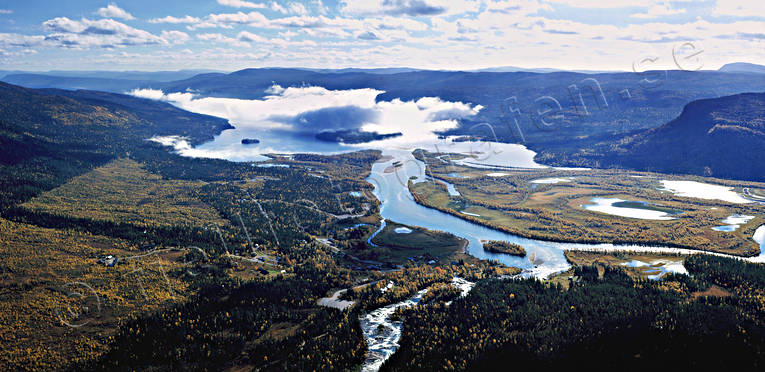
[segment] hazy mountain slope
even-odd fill
[[[156,83],[176,81],[211,72],[202,70],[181,70],[179,71],[161,71],[153,72],[131,71],[60,71],[38,72],[0,71],[1,81],[30,88],[53,88],[73,90],[84,89],[121,93],[140,87],[150,87]]]
[[[186,79],[201,74],[215,72],[214,70],[192,69],[187,70],[165,71],[93,71],[53,70],[45,72],[34,72],[38,74],[54,76],[79,77],[86,77],[112,79],[141,80],[160,81],[172,81]]]
[[[140,87],[151,86],[153,82],[149,80],[136,80],[107,78],[55,76],[36,74],[12,74],[4,77],[2,80],[7,83],[18,85],[30,88],[52,88],[76,90],[79,89],[87,89],[121,93]]]
[[[605,157],[603,163],[607,165],[618,165],[638,169],[665,172],[687,173],[720,177],[764,181],[765,174],[765,93],[747,93],[712,99],[699,100],[688,104],[677,118],[662,126],[627,139],[616,150]]]
[[[384,91],[377,100],[415,100],[425,96],[439,97],[444,100],[467,102],[484,106],[477,116],[461,120],[459,127],[447,133],[455,135],[467,135],[505,142],[523,143],[540,154],[540,160],[562,164],[571,159],[565,158],[578,150],[591,147],[598,143],[614,141],[643,130],[657,127],[677,117],[686,104],[695,100],[748,92],[765,90],[765,74],[738,73],[711,71],[664,71],[641,73],[614,73],[586,74],[571,72],[534,73],[528,72],[485,72],[417,71],[381,74],[353,70],[349,72],[335,71],[328,73],[302,69],[265,68],[243,70],[230,73],[205,73],[187,79],[143,86],[170,92],[192,92],[201,97],[221,97],[245,99],[261,99],[270,94],[268,88],[275,84],[285,87],[318,86],[333,90],[372,88]],[[135,86],[127,85],[105,90],[122,91]],[[560,112],[543,113],[555,108],[556,102],[561,108]]]

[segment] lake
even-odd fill
[[[671,220],[676,219],[672,216],[682,212],[657,206],[649,203],[636,201],[628,201],[617,198],[601,198],[597,197],[590,200],[594,204],[584,205],[583,209],[613,215],[638,219],[655,220]]]

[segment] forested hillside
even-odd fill
[[[114,94],[89,92],[36,91],[7,84],[0,82],[0,209],[4,209],[13,204],[26,200],[44,190],[50,189],[77,175],[117,157],[132,153],[158,151],[160,146],[145,142],[151,136],[172,134],[188,136],[192,141],[199,143],[230,127],[225,120],[185,112],[168,104]]]
[[[606,166],[620,166],[634,169],[670,173],[685,173],[726,178],[761,181],[765,180],[765,162],[762,157],[765,146],[765,93],[748,93],[712,99],[699,100],[688,104],[677,118],[658,128],[625,139],[605,155],[600,164]]]

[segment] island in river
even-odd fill
[[[487,241],[483,243],[483,248],[487,251],[493,253],[500,253],[513,255],[523,257],[526,255],[525,249],[519,244],[501,241]]]

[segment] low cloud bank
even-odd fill
[[[255,100],[209,97],[198,97],[191,93],[165,93],[159,90],[147,89],[137,89],[127,93],[134,96],[168,102],[189,111],[228,119],[237,129],[252,130],[284,130],[299,133],[317,134],[323,132],[353,130],[383,134],[402,133],[403,135],[387,141],[395,141],[399,144],[410,144],[437,139],[435,133],[457,127],[459,119],[476,115],[483,106],[459,102],[444,101],[437,97],[425,97],[411,101],[394,100],[376,102],[376,97],[385,92],[373,89],[329,90],[322,87],[283,87],[275,85],[265,91],[271,95]]]

